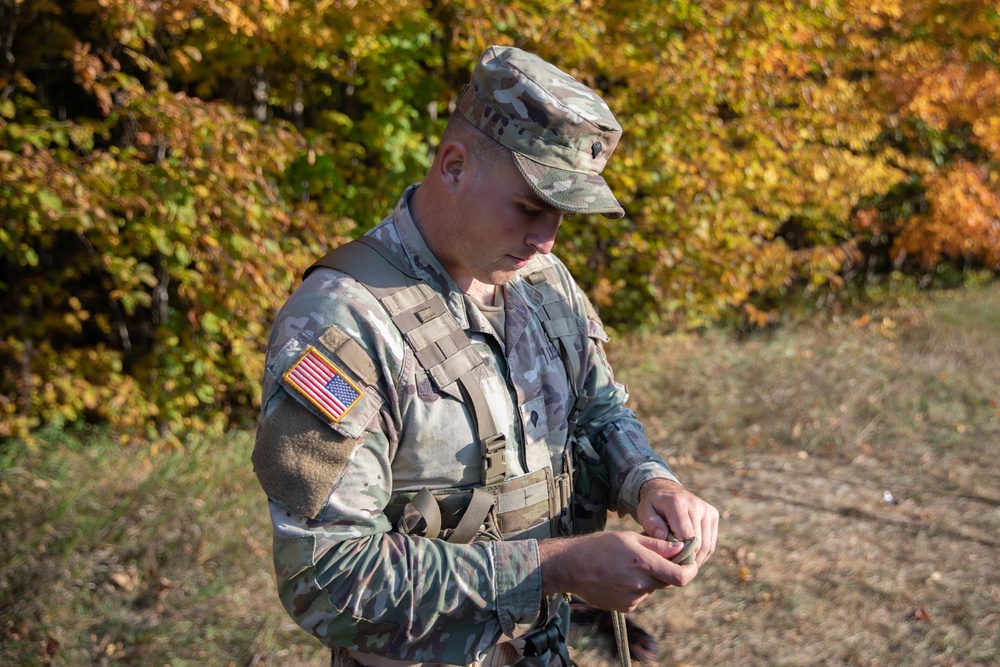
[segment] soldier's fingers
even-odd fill
[[[668,560],[674,558],[683,550],[684,546],[683,542],[673,542],[645,535],[640,535],[640,545],[657,554],[660,558]]]
[[[697,558],[699,566],[703,564],[714,552],[717,545],[719,521],[719,513],[713,506],[709,505],[701,521],[702,543]]]
[[[649,535],[658,539],[664,540],[668,537],[670,530],[667,521],[653,508],[649,511],[645,512],[643,516],[638,517],[643,530]]]

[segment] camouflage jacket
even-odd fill
[[[537,540],[458,544],[396,533],[383,512],[393,492],[479,485],[482,459],[469,416],[459,397],[438,393],[382,307],[357,280],[329,268],[311,272],[278,314],[271,333],[263,385],[261,418],[254,453],[254,468],[268,497],[274,532],[274,558],[280,599],[295,621],[326,644],[395,660],[467,664],[481,658],[501,638],[516,636],[545,620]],[[509,476],[550,466],[556,476],[562,472],[573,393],[562,361],[534,315],[541,299],[536,289],[518,276],[505,287],[505,335],[497,338],[488,320],[448,276],[427,248],[406,207],[412,187],[401,199],[394,213],[370,231],[438,292],[486,362],[480,381],[499,430],[507,436],[506,460]],[[675,478],[665,463],[653,453],[633,412],[625,408],[626,389],[615,381],[601,346],[606,336],[596,315],[562,264],[551,255],[537,255],[531,264],[556,267],[564,292],[579,320],[578,346],[586,405],[578,421],[610,469],[610,509],[634,514],[641,484],[656,477]],[[318,405],[289,372],[310,348],[345,381],[340,408]],[[348,364],[347,350],[358,343],[367,362],[358,373],[357,356]]]

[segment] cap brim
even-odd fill
[[[575,213],[598,213],[610,218],[616,219],[624,217],[624,210],[614,196],[604,179],[598,174],[575,172],[543,165],[519,153],[512,151],[515,162],[526,180],[538,196],[547,203],[559,209]]]

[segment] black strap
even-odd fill
[[[519,666],[532,667],[571,667],[573,664],[569,656],[566,641],[560,625],[560,619],[557,617],[550,620],[545,627],[525,635],[524,658],[515,664]]]

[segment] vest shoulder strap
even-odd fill
[[[470,340],[438,294],[428,285],[411,273],[383,243],[371,237],[363,236],[333,250],[306,270],[305,277],[318,267],[337,269],[354,277],[372,293],[389,314],[393,322],[413,350],[418,362],[428,373],[439,390],[450,391],[456,384],[472,417],[483,458],[482,481],[486,486],[506,479],[506,467],[503,457],[506,446],[505,438],[497,429],[478,377],[483,361],[472,345]]]

